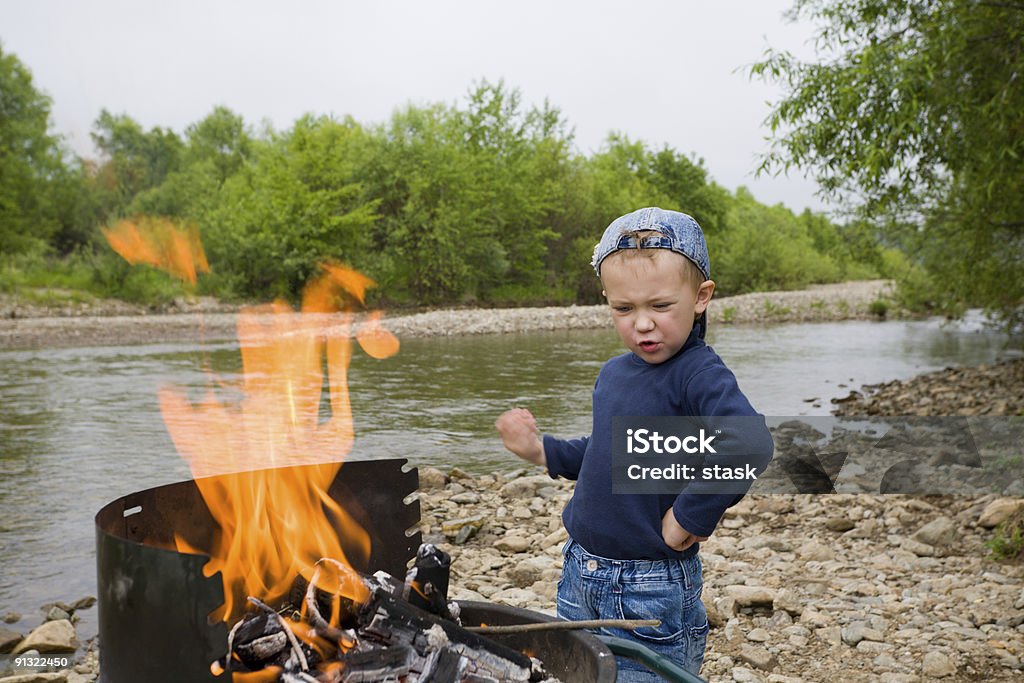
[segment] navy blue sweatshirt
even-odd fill
[[[614,559],[666,559],[687,557],[698,551],[697,543],[681,553],[665,545],[661,532],[661,519],[670,506],[682,528],[698,536],[710,536],[727,508],[743,498],[735,493],[696,493],[691,486],[679,494],[612,494],[612,417],[623,416],[759,416],[739,388],[734,375],[694,329],[681,351],[663,363],[651,365],[631,352],[611,359],[601,368],[593,393],[593,422],[591,436],[564,441],[545,434],[543,441],[548,471],[552,478],[562,477],[577,481],[573,495],[563,513],[563,522],[571,537],[592,554]],[[744,430],[745,452],[751,454],[752,465],[762,472],[774,453],[771,435],[765,425],[764,429]]]

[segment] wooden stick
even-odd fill
[[[502,634],[549,630],[591,629],[600,628],[616,628],[630,630],[646,626],[655,627],[661,624],[661,620],[603,619],[605,620],[556,621],[531,623],[512,625],[505,625],[466,627],[467,631],[484,634]]]

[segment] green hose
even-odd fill
[[[596,636],[609,648],[614,655],[629,658],[642,664],[649,669],[672,683],[707,683],[706,680],[688,671],[669,659],[636,642],[624,638],[602,635]]]

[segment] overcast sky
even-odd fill
[[[779,89],[748,78],[745,67],[758,60],[769,46],[812,57],[812,26],[788,23],[782,16],[793,0],[699,0],[608,2],[600,0],[460,0],[325,0],[284,2],[275,0],[0,0],[0,43],[31,69],[36,86],[51,96],[54,127],[81,153],[92,154],[90,128],[102,108],[131,116],[145,127],[164,126],[180,132],[221,104],[242,115],[255,130],[264,119],[280,130],[288,127],[303,113],[350,115],[362,123],[381,123],[403,104],[458,103],[476,81],[485,79],[519,89],[527,106],[549,100],[574,127],[576,145],[584,154],[598,149],[610,131],[702,158],[713,179],[730,190],[745,184],[763,203],[782,203],[794,210],[825,208],[814,196],[814,184],[798,173],[787,178],[753,178],[758,155],[769,149],[763,120]]]

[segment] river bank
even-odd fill
[[[153,312],[121,302],[100,302],[53,309],[25,306],[0,297],[0,349],[113,345],[151,343],[221,341],[234,339],[237,308],[205,300],[192,304],[182,301],[162,312]],[[891,300],[891,281],[876,280],[820,285],[798,291],[755,293],[715,299],[709,309],[711,324],[770,323],[867,319],[879,316],[871,310],[873,302]],[[588,329],[610,326],[607,305],[533,308],[483,309],[448,309],[385,317],[385,326],[400,338],[411,337],[514,333],[542,330]]]
[[[789,495],[749,496],[728,511],[712,538],[701,546],[705,585],[703,597],[712,626],[702,675],[711,682],[792,683],[858,680],[873,683],[1018,681],[1024,670],[1024,566],[993,561],[985,546],[996,520],[1010,508],[1021,509],[1021,499],[850,495]],[[455,469],[420,468],[423,537],[453,555],[450,598],[491,601],[551,613],[561,570],[561,547],[567,537],[559,516],[571,493],[571,482],[550,480],[540,469],[526,468],[476,477]],[[33,640],[40,651],[76,653],[73,627],[59,611]],[[76,667],[42,677],[10,680],[92,683],[98,671],[95,641],[78,650]]]

